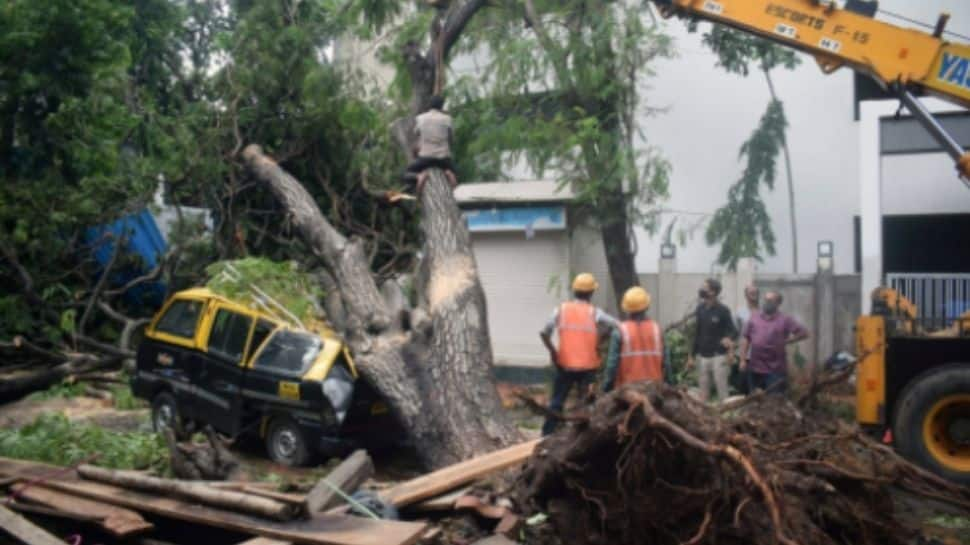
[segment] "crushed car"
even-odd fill
[[[395,425],[386,405],[371,387],[359,377],[347,347],[339,337],[323,325],[306,328],[279,317],[269,309],[254,308],[219,295],[205,287],[178,292],[167,301],[148,326],[137,351],[136,368],[130,383],[135,396],[150,401],[152,425],[157,432],[170,427],[180,439],[207,425],[230,437],[257,437],[263,440],[269,457],[280,464],[304,466],[319,456],[338,456],[371,440],[394,436]]]

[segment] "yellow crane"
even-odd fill
[[[965,108],[970,108],[970,46],[948,42],[945,38],[949,15],[941,14],[932,33],[900,27],[874,18],[878,9],[877,1],[849,0],[842,2],[815,0],[651,0],[665,17],[680,16],[717,22],[811,54],[826,75],[844,66],[869,76],[887,91],[895,95],[953,159],[961,178],[970,185],[970,156],[916,97],[925,92]],[[856,418],[860,425],[877,431],[892,430],[896,447],[908,458],[955,482],[970,484],[970,338],[964,334],[964,325],[970,325],[970,318],[957,320],[946,335],[927,334],[917,321],[916,307],[893,291],[882,289],[874,293],[873,315],[859,317],[856,327],[857,363]]]

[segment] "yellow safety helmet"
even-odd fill
[[[594,276],[589,273],[580,273],[574,279],[572,285],[572,289],[574,292],[589,293],[594,292],[599,286]]]
[[[646,311],[649,307],[651,303],[651,296],[646,290],[641,287],[637,286],[629,289],[623,294],[621,305],[623,311],[627,313],[634,313]]]

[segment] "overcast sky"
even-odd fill
[[[673,165],[671,197],[666,207],[674,211],[664,216],[665,225],[677,215],[679,226],[697,225],[696,232],[685,248],[679,248],[678,269],[687,272],[710,272],[718,251],[705,245],[703,234],[705,217],[725,202],[728,188],[737,180],[743,166],[738,159],[738,149],[756,125],[768,102],[768,90],[760,72],[743,79],[715,67],[715,58],[700,42],[700,34],[687,34],[683,22],[672,20],[663,22],[676,40],[678,57],[655,64],[656,75],[643,90],[643,99],[653,107],[667,107],[667,113],[645,120],[643,126],[651,144],[661,149]],[[818,240],[835,241],[837,272],[847,273],[853,270],[853,216],[859,213],[858,179],[858,127],[853,118],[853,73],[844,69],[825,77],[811,58],[802,54],[802,65],[794,71],[776,70],[773,76],[790,121],[789,140],[794,168],[799,236],[799,273],[813,272]],[[970,3],[966,0],[890,0],[881,2],[881,9],[933,24],[940,12],[947,11],[953,16],[947,29],[970,36]],[[776,257],[767,258],[760,270],[771,273],[791,272],[791,250],[787,192],[783,171],[779,171],[775,191],[767,195],[766,201],[778,241]],[[637,261],[640,272],[656,272],[660,237],[641,234]],[[883,16],[879,17],[902,26],[912,26],[902,21]],[[941,168],[952,168],[941,155]]]

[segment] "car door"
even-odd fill
[[[197,385],[196,398],[205,420],[219,432],[231,435],[237,435],[242,430],[242,401],[240,393],[244,373],[243,364],[254,320],[250,315],[224,306],[216,306],[205,352],[204,364]]]
[[[138,382],[146,385],[145,391],[167,390],[173,392],[182,417],[195,418],[196,406],[193,390],[202,364],[201,354],[197,345],[196,330],[205,306],[205,300],[186,298],[172,300],[153,326],[146,333],[146,337],[139,347],[138,354]]]

